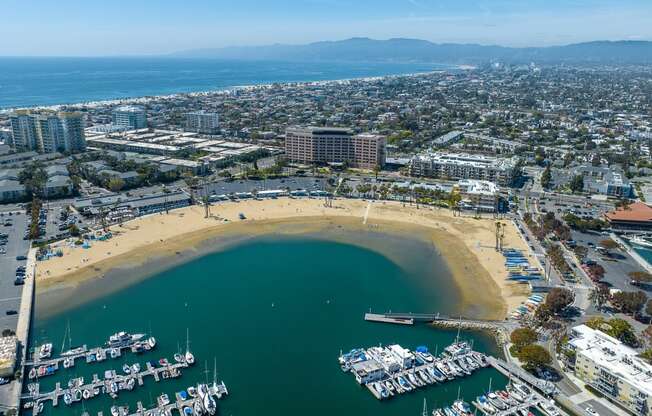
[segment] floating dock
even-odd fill
[[[374,347],[367,349],[355,349],[346,354],[341,354],[339,358],[340,366],[344,372],[350,372],[359,384],[364,386],[379,400],[389,399],[394,396],[439,383],[470,375],[479,369],[490,365],[483,354],[472,350],[466,343],[456,343],[444,349],[444,356],[436,357],[429,353],[426,347],[418,347],[416,351],[410,351],[398,345],[391,345],[387,347]]]
[[[43,393],[39,392],[40,387],[38,383],[31,384],[32,387],[30,392],[22,396],[22,400],[31,400],[34,408],[39,408],[39,404],[50,401],[54,407],[58,406],[59,402],[64,395],[68,394],[72,395],[74,391],[80,391],[80,395],[78,400],[73,400],[71,404],[76,402],[87,401],[104,393],[116,399],[120,390],[133,390],[135,387],[144,385],[144,378],[150,376],[157,382],[163,379],[180,377],[182,368],[186,368],[190,365],[186,362],[182,362],[156,367],[148,362],[145,369],[137,373],[125,374],[126,375],[117,374],[115,370],[109,370],[106,378],[100,378],[97,374],[93,375],[91,382],[86,384],[63,388],[60,383],[57,383],[54,391]],[[90,396],[83,398],[84,391],[90,392]],[[112,389],[112,385],[117,386]]]
[[[414,325],[414,318],[396,318],[387,316],[383,314],[366,313],[364,317],[365,321],[376,322],[397,324],[406,325]]]

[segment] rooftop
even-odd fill
[[[622,207],[618,208],[614,211],[606,213],[605,216],[609,221],[621,221],[644,222],[652,221],[652,208],[646,204],[641,202],[636,202],[624,208]]]
[[[652,366],[639,358],[635,350],[625,345],[618,340],[602,332],[591,328],[585,325],[580,325],[573,328],[572,332],[575,337],[568,342],[573,346],[577,352],[581,352],[585,356],[589,358],[595,363],[632,384],[638,389],[652,396]]]

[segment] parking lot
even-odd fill
[[[326,184],[326,180],[322,178],[302,177],[291,177],[282,179],[252,180],[218,181],[207,185],[207,190],[209,195],[213,194],[218,195],[245,192],[250,192],[255,189],[258,191],[267,190],[274,190],[285,189],[289,187],[291,191],[302,189],[307,190],[325,190]],[[203,189],[198,192],[203,192]]]
[[[605,270],[605,274],[602,280],[608,284],[611,288],[627,291],[640,290],[636,287],[629,284],[631,280],[627,275],[631,272],[644,270],[625,250],[611,250],[612,256],[604,256],[599,254],[595,248],[599,245],[601,241],[610,237],[595,233],[583,233],[572,230],[572,238],[580,245],[588,247],[588,253],[587,258],[594,261],[603,266]]]
[[[20,256],[26,256],[29,248],[29,241],[23,239],[24,234],[27,224],[27,218],[24,212],[13,211],[11,214],[4,211],[0,217],[1,222],[0,229],[0,233],[7,234],[6,243],[0,247],[5,250],[0,250],[0,285],[0,329],[3,331],[7,329],[15,331],[18,318],[17,314],[8,316],[7,311],[17,311],[19,307],[22,290],[22,286],[18,286],[14,284],[16,276],[16,269],[20,266],[24,266],[26,262],[22,260],[15,259]],[[7,227],[5,223],[12,223]]]

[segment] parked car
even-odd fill
[[[16,260],[21,261],[27,260],[27,257],[23,255],[20,255],[16,257]]]
[[[24,279],[19,277],[18,277],[14,280],[14,284],[15,286],[24,285]]]
[[[19,313],[15,310],[7,310],[6,313],[6,315],[15,315]]]

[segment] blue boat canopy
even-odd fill
[[[426,353],[428,352],[428,348],[425,346],[418,346],[416,349],[416,351],[422,353]]]

